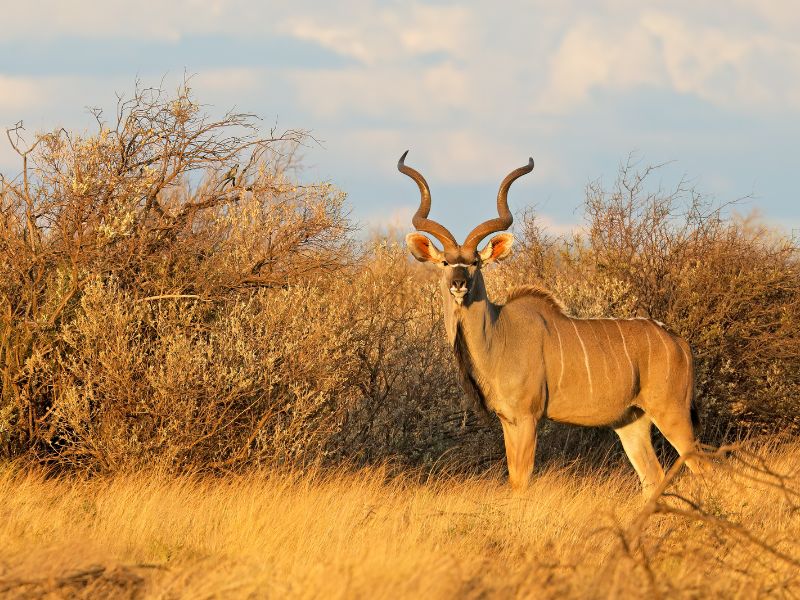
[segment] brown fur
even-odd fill
[[[524,489],[532,472],[536,443],[536,423],[543,418],[585,426],[613,426],[641,481],[643,492],[648,495],[661,481],[664,473],[651,444],[651,426],[653,422],[682,456],[698,449],[690,417],[694,377],[691,351],[686,343],[651,319],[580,319],[569,316],[560,302],[549,291],[533,285],[510,289],[505,306],[489,302],[480,269],[473,271],[468,300],[458,304],[450,292],[449,271],[445,270],[442,287],[446,321],[466,392],[484,415],[486,409],[497,414],[503,428],[510,482],[514,489]],[[705,473],[707,465],[689,453],[685,462],[694,473]]]
[[[473,361],[466,343],[461,325],[459,324],[456,329],[456,333],[453,348],[461,379],[462,385],[468,401],[476,411],[479,417],[484,419],[488,418],[489,412],[486,398],[482,389],[478,382],[475,378]]]
[[[568,316],[562,303],[549,291],[537,286],[522,286],[508,290],[506,305],[492,304],[487,295],[481,267],[509,256],[514,236],[500,232],[476,255],[477,242],[476,231],[482,235],[508,226],[511,221],[507,206],[502,206],[509,183],[533,166],[532,159],[529,166],[516,171],[502,183],[498,201],[499,218],[472,231],[467,244],[459,246],[450,236],[446,245],[447,262],[437,256],[430,241],[419,232],[406,235],[407,245],[417,260],[436,263],[442,270],[441,288],[446,332],[455,354],[465,392],[483,415],[493,411],[500,420],[503,430],[510,485],[519,491],[527,486],[534,464],[538,421],[543,418],[584,426],[612,425],[638,475],[645,495],[656,489],[665,476],[651,443],[651,427],[654,422],[694,472],[702,473],[706,466],[692,454],[698,448],[690,416],[694,377],[692,357],[687,344],[651,320],[607,319],[579,319]],[[431,232],[448,233],[443,227],[426,219],[430,205],[430,196],[422,176],[404,165],[401,157],[399,168],[418,182],[423,198],[413,222]]]

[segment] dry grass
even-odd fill
[[[423,480],[377,468],[355,472],[260,472],[226,478],[161,476],[143,473],[90,479],[54,478],[8,466],[0,476],[0,595],[7,597],[213,597],[427,597],[722,597],[797,596],[800,590],[797,541],[800,525],[796,495],[800,445],[773,445],[758,452],[767,459],[755,470],[727,458],[703,485],[685,474],[669,489],[699,504],[694,509],[675,497],[661,499],[659,507],[687,508],[690,516],[654,513],[639,532],[630,529],[643,507],[630,468],[584,476],[563,468],[539,473],[524,497],[511,497],[499,477]]]

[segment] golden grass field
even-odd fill
[[[800,445],[770,443],[743,457],[752,467],[731,458],[720,459],[713,475],[701,484],[684,470],[668,490],[699,504],[695,507],[673,496],[645,506],[632,471],[626,464],[588,476],[566,467],[539,471],[525,495],[513,498],[499,474],[468,478],[391,475],[389,469],[375,468],[351,472],[261,472],[225,477],[178,477],[144,473],[90,478],[46,477],[40,472],[7,465],[0,473],[0,596],[11,598],[47,597],[212,598],[288,597],[299,598],[659,597],[722,598],[793,597],[800,595],[800,518],[797,485],[800,474]]]

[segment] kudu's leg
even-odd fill
[[[663,479],[664,473],[653,449],[651,437],[651,420],[646,414],[642,414],[638,419],[622,427],[615,429],[622,443],[623,447],[641,482],[644,495],[649,496],[653,490]]]
[[[664,436],[677,451],[682,456],[690,455],[698,450],[698,445],[694,433],[689,410],[677,409],[673,410],[651,411],[653,421]],[[694,474],[704,474],[710,472],[710,466],[703,460],[693,456],[686,456],[685,463]]]
[[[526,488],[533,470],[537,431],[537,420],[531,416],[511,420],[501,417],[509,475],[509,482],[513,490],[522,491]]]

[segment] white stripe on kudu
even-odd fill
[[[624,334],[619,321],[615,321],[616,324],[621,336],[624,352],[629,363],[630,368],[631,372],[631,387],[635,386],[635,371],[632,360],[627,347]]]
[[[662,328],[657,326],[658,336],[662,343],[665,349],[667,368],[665,374],[665,379],[669,380],[670,372],[670,352],[666,342],[663,336],[667,334]]]
[[[616,373],[621,373],[621,368],[620,363],[616,352],[613,351],[613,343],[611,339],[610,335],[608,331],[608,327],[603,327],[605,333],[608,345],[608,350],[612,356],[616,367]]]
[[[610,377],[608,365],[608,360],[605,352],[600,341],[599,335],[597,334],[595,326],[599,323],[595,320],[589,320],[587,322],[592,332],[594,338],[597,344],[598,349],[603,362],[603,373],[606,379],[609,379],[610,383]]]
[[[571,323],[582,348],[584,357],[584,361],[587,374],[590,392],[590,397],[593,397],[593,387],[588,356],[587,350],[585,345],[581,337],[575,324],[574,320],[570,320],[570,324]]]
[[[552,324],[556,332],[558,338],[560,357],[560,372],[557,387],[560,391],[564,373],[564,358],[563,345],[559,330],[554,320]]]

